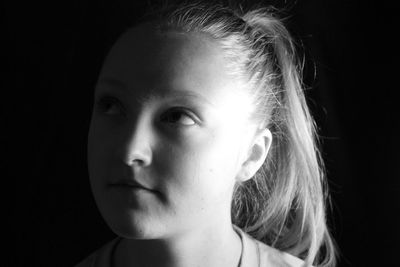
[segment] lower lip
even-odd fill
[[[121,190],[135,191],[136,192],[140,191],[144,191],[153,193],[154,191],[141,187],[129,185],[119,184],[113,184],[109,187]]]
[[[149,203],[151,203],[157,195],[155,191],[140,187],[128,185],[115,184],[109,186],[109,197],[112,197],[108,200],[116,201],[117,205],[121,208],[125,207],[129,209],[139,209],[147,207]]]

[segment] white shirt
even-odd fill
[[[243,246],[242,249],[241,263],[240,267],[299,267],[304,266],[304,262],[300,259],[285,252],[280,251],[265,244],[255,239],[237,227],[235,225],[234,228],[241,238]],[[112,267],[111,263],[113,251],[121,238],[117,237],[97,250],[77,265],[74,267]]]

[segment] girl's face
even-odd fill
[[[199,34],[185,34],[174,32],[161,34],[155,32],[150,24],[131,29],[120,38],[110,52],[105,62],[96,87],[94,108],[88,138],[88,161],[91,186],[99,209],[108,224],[117,234],[129,238],[155,238],[166,237],[194,229],[214,226],[230,220],[230,205],[237,174],[248,152],[248,146],[254,129],[248,119],[251,109],[251,101],[239,79],[230,75],[222,51],[215,42]]]

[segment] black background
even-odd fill
[[[1,118],[4,129],[1,134],[3,159],[1,167],[7,176],[3,180],[12,182],[14,191],[3,188],[6,198],[4,210],[11,230],[14,253],[9,253],[10,266],[72,266],[114,236],[100,217],[91,195],[86,166],[86,137],[91,111],[93,87],[108,43],[126,22],[128,16],[137,17],[144,3],[131,1],[64,1],[2,2],[0,11],[5,23],[2,32],[1,69]],[[395,23],[394,7],[383,2],[298,0],[266,2],[286,7],[287,25],[299,43],[306,57],[305,78],[307,86],[314,88],[307,91],[310,106],[320,127],[323,153],[327,168],[333,203],[329,223],[340,250],[339,266],[398,266],[400,213],[399,128],[399,100],[396,95],[398,78],[396,57],[398,52],[397,31]]]

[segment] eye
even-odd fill
[[[96,104],[98,111],[104,114],[109,115],[117,115],[122,113],[123,109],[120,102],[115,97],[107,96],[102,96],[104,97],[100,97]]]
[[[196,124],[196,121],[190,113],[190,112],[185,111],[185,109],[181,108],[174,108],[170,110],[167,113],[162,116],[162,120],[167,122],[170,123],[176,124],[177,123],[186,126],[190,126]]]

